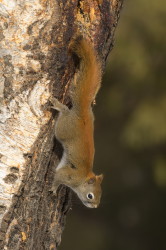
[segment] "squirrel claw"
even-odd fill
[[[55,190],[53,191],[52,189],[48,191],[52,194],[50,195],[52,195],[56,197],[57,195],[56,191]]]
[[[55,196],[57,193],[58,186],[56,185],[57,186],[53,185],[49,190],[51,193],[52,191]]]
[[[54,105],[59,102],[55,97],[50,97],[50,99],[49,99],[52,104]]]

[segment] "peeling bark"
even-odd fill
[[[53,178],[55,168],[62,154],[62,149],[59,143],[55,140],[53,132],[57,114],[49,111],[49,97],[53,95],[67,105],[71,105],[68,91],[74,72],[74,64],[68,50],[70,39],[79,33],[87,37],[94,45],[103,63],[104,68],[106,58],[112,46],[114,33],[122,4],[122,0],[54,0],[15,0],[11,1],[1,0],[0,5],[0,70],[1,74],[0,81],[0,227],[0,249],[56,249],[60,243],[66,215],[71,206],[70,199],[71,194],[68,188],[60,186],[57,198],[49,191]]]

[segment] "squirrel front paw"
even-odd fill
[[[53,193],[55,195],[58,193],[56,191],[58,190],[53,187],[48,190]]]
[[[57,191],[59,184],[55,183],[53,183],[53,184],[49,191],[52,192],[53,192],[54,195],[58,194],[57,193]]]

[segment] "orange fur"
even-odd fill
[[[75,89],[73,93],[72,94],[72,98],[77,105],[82,108],[82,112],[86,111],[87,106],[91,105],[91,104],[94,100],[99,89],[101,84],[101,76],[102,72],[101,68],[101,64],[92,45],[88,40],[78,37],[77,39],[73,40],[72,41],[70,45],[70,50],[76,54],[79,57],[80,61],[80,68],[78,72],[77,73],[75,81]]]
[[[82,119],[82,123],[81,121],[78,125],[83,137],[83,139],[79,141],[82,146],[82,152],[85,151],[85,157],[87,157],[87,168],[92,169],[93,164],[94,152],[94,135],[93,137],[94,129],[94,121],[93,114],[90,107],[91,107],[93,101],[94,101],[101,84],[101,65],[92,44],[88,40],[78,37],[77,39],[73,40],[70,45],[70,50],[78,56],[80,60],[80,67],[76,75],[74,84],[75,86],[74,90],[71,94],[74,108],[79,111],[79,115]]]
[[[70,49],[80,60],[80,66],[75,76],[71,89],[72,108],[69,109],[57,100],[52,100],[55,109],[59,110],[60,114],[56,123],[55,132],[56,138],[61,142],[64,149],[64,154],[57,168],[52,190],[55,192],[57,187],[61,184],[65,184],[74,190],[85,205],[89,207],[96,207],[99,205],[101,194],[101,189],[102,175],[96,177],[92,170],[94,157],[94,118],[91,106],[100,87],[101,77],[101,65],[97,57],[93,47],[88,40],[78,37],[77,39],[73,40],[70,45]]]

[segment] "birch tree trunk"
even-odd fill
[[[88,38],[94,45],[102,61],[104,67],[106,58],[112,46],[114,32],[122,4],[122,0],[30,0],[0,0],[0,69],[1,73],[0,82],[0,227],[0,249],[56,249],[60,243],[66,215],[71,206],[70,199],[70,190],[62,185],[56,198],[49,190],[54,176],[54,170],[62,154],[62,148],[54,137],[54,127],[56,120],[56,113],[52,113],[49,109],[49,97],[53,95],[67,105],[70,105],[68,89],[74,73],[74,64],[68,52],[69,41],[79,32]]]

